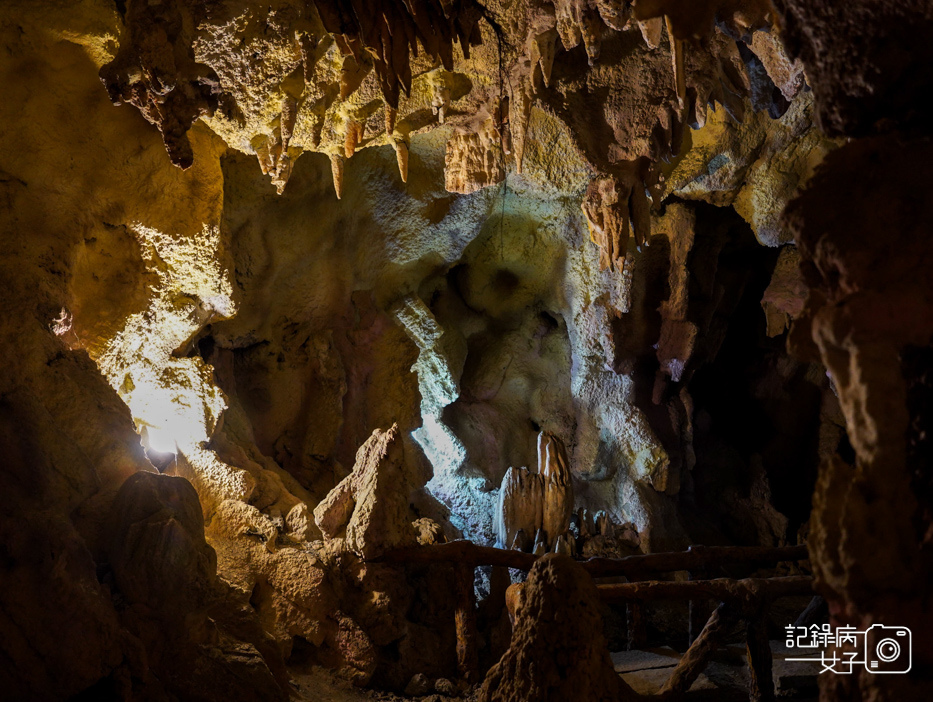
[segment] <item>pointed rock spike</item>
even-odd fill
[[[337,199],[340,200],[342,196],[344,168],[344,157],[336,153],[332,153],[330,156],[333,181],[335,191]]]
[[[407,183],[408,178],[409,156],[409,146],[407,141],[402,139],[397,139],[392,142],[396,152],[396,153],[399,170],[402,181]]]
[[[660,17],[655,17],[650,19],[637,22],[643,38],[649,49],[655,49],[660,45],[664,24],[664,20]]]
[[[557,49],[556,44],[558,37],[556,29],[551,29],[539,35],[535,39],[540,56],[539,63],[543,80],[545,87],[549,88],[552,75],[554,61]]]
[[[354,155],[356,149],[362,138],[363,124],[356,120],[348,120],[346,127],[346,132],[344,148],[345,156],[348,159]]]
[[[686,91],[684,53],[683,41],[675,38],[671,21],[669,17],[665,16],[671,48],[674,82],[675,91],[681,108],[685,105]]]

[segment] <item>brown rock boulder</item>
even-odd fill
[[[234,616],[223,599],[223,589],[217,577],[217,559],[214,549],[206,542],[201,508],[195,488],[183,478],[140,471],[129,478],[117,493],[108,520],[111,540],[108,553],[115,589],[124,604],[119,615],[124,626],[145,647],[145,661],[159,682],[142,670],[142,683],[150,692],[164,688],[181,699],[197,702],[216,699],[277,701],[285,698],[285,680],[280,659],[251,611]],[[215,621],[215,610],[224,614],[223,621]],[[278,681],[270,669],[270,664],[279,674]]]
[[[130,477],[119,490],[111,511],[110,520],[112,538],[109,554],[116,584],[128,603],[146,616],[187,629],[195,622],[186,621],[185,615],[203,609],[208,602],[216,580],[216,556],[213,549],[205,542],[203,520],[197,492],[186,479],[144,472],[139,472]]]
[[[414,542],[415,537],[409,508],[404,449],[398,425],[386,431],[377,429],[358,451],[352,473],[339,483],[314,510],[314,521],[327,539],[333,539],[345,533],[346,547],[365,560],[374,558],[389,548]]]
[[[562,702],[567,700],[614,701],[636,699],[635,695],[614,670],[603,633],[598,593],[591,578],[569,557],[558,554],[548,554],[536,562],[522,591],[517,610],[511,647],[487,675],[479,694],[480,702],[524,702],[528,700]]]

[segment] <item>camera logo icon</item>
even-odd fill
[[[869,672],[878,674],[893,673],[903,674],[911,670],[912,660],[911,631],[905,627],[874,624],[865,631],[865,667]]]

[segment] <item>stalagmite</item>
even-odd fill
[[[553,552],[563,554],[569,556],[573,556],[575,551],[574,546],[574,541],[568,532],[560,535],[554,540]]]
[[[602,633],[594,578],[612,568],[668,578],[637,552],[641,538],[626,519],[637,519],[649,552],[711,533],[750,543],[810,539],[812,566],[832,607],[854,622],[895,621],[924,603],[906,598],[923,577],[925,503],[909,510],[907,484],[923,474],[933,419],[910,408],[933,406],[933,279],[921,273],[933,250],[923,242],[928,147],[922,100],[926,61],[914,72],[897,41],[872,58],[871,35],[850,47],[845,35],[878,25],[882,39],[901,38],[884,13],[855,13],[826,38],[808,34],[826,0],[774,0],[774,26],[756,34],[732,31],[769,0],[368,0],[35,2],[0,3],[1,70],[13,83],[0,107],[0,187],[10,223],[2,269],[4,364],[0,379],[0,491],[6,519],[0,610],[17,616],[0,627],[0,685],[9,699],[77,699],[125,686],[142,699],[319,699],[320,685],[289,688],[290,650],[366,683],[399,690],[418,672],[421,695],[476,696],[476,677],[510,642],[499,602],[510,579],[535,565],[513,639],[514,700],[623,699]],[[805,273],[789,343],[801,358],[758,344],[758,297],[778,254],[796,254]],[[700,218],[696,248],[661,226],[680,207]],[[326,153],[339,200],[351,157],[347,204],[326,198]],[[348,478],[354,447],[397,414],[399,425],[367,442]],[[666,604],[644,614],[668,633],[677,609]],[[761,113],[769,99],[797,100],[780,120]],[[579,202],[599,250],[579,243]],[[405,550],[455,567],[387,558]],[[718,101],[748,122],[739,125],[707,106]],[[692,15],[709,16],[709,30],[688,31]],[[894,591],[905,597],[876,612],[871,605]],[[625,252],[651,243],[655,248],[631,262]],[[482,37],[473,59],[455,52]],[[123,586],[131,575],[153,602]],[[897,576],[884,583],[874,556]],[[391,175],[391,145],[405,191]],[[491,595],[478,608],[473,583]]]
[[[565,535],[565,540],[570,539],[569,528],[573,505],[573,490],[566,452],[560,440],[551,433],[541,432],[538,437],[537,452],[537,472],[533,473],[526,468],[509,468],[503,478],[499,494],[498,510],[496,530],[500,546],[524,549],[525,544],[517,538],[520,533],[527,535],[535,534],[535,549],[539,548],[538,542],[542,540],[545,551],[554,543],[548,541],[548,534]]]
[[[563,535],[569,528],[573,504],[573,487],[565,449],[559,438],[548,432],[540,432],[538,439],[538,469],[544,484],[544,497],[542,521],[542,527],[547,534]]]
[[[542,555],[548,552],[548,536],[546,531],[542,529],[538,529],[535,539],[533,550],[533,555]]]
[[[500,489],[496,530],[499,543],[504,547],[512,545],[519,530],[529,535],[538,533],[542,522],[542,514],[544,498],[544,482],[539,474],[530,472],[526,467],[518,468],[510,467],[503,478]]]
[[[358,449],[353,471],[327,494],[313,511],[313,519],[327,541],[343,536],[348,547],[362,558],[371,558],[380,555],[387,547],[413,544],[416,538],[409,519],[407,496],[396,489],[404,479],[405,462],[404,447],[397,424],[386,430],[375,430],[368,440]]]
[[[580,507],[577,512],[579,533],[582,539],[588,539],[595,535],[595,527],[591,512],[590,512],[584,507]]]
[[[608,515],[605,511],[601,510],[596,513],[595,524],[596,522],[596,534],[603,536],[612,536],[612,532],[613,530],[611,522]]]
[[[344,157],[337,153],[332,153],[330,156],[333,181],[335,191],[338,201],[342,196],[342,192],[344,168]]]
[[[530,545],[529,541],[529,537],[523,528],[519,528],[514,537],[511,544],[511,549],[519,551],[527,551]]]

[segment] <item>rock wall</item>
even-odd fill
[[[922,699],[930,695],[930,651],[927,598],[930,567],[929,463],[926,458],[926,382],[931,334],[925,264],[930,255],[926,190],[930,183],[928,129],[915,121],[924,104],[929,77],[922,55],[927,51],[931,13],[929,3],[888,4],[867,1],[851,4],[828,25],[825,4],[779,3],[787,15],[788,47],[806,63],[812,82],[819,123],[825,132],[851,137],[845,145],[831,155],[803,193],[791,203],[783,216],[799,247],[803,277],[810,294],[790,336],[793,349],[803,358],[820,358],[830,373],[852,444],[850,455],[827,455],[820,467],[813,502],[811,538],[819,587],[827,598],[834,623],[863,627],[900,622],[915,631],[913,667],[917,674],[895,676],[859,675],[821,680],[821,695],[827,699]],[[839,37],[838,27],[855,27],[867,11],[878,20]],[[909,58],[897,46],[918,46]]]

